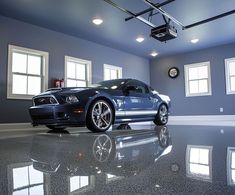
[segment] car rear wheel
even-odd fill
[[[166,105],[165,104],[161,104],[159,108],[158,112],[154,121],[155,124],[158,125],[163,125],[167,124],[168,120],[168,109]]]
[[[94,132],[103,132],[109,129],[112,124],[113,116],[112,108],[111,107],[109,103],[104,100],[97,100],[91,105],[89,111],[88,109],[87,118],[86,124],[87,128]]]

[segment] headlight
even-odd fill
[[[78,99],[76,96],[72,95],[68,95],[66,98],[66,102],[72,104],[72,103],[76,103],[80,101]]]

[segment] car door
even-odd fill
[[[125,110],[125,115],[128,117],[132,117],[130,116],[142,118],[151,115],[153,115],[153,111],[155,104],[154,100],[152,96],[152,93],[149,93],[149,88],[143,83],[139,81],[135,80],[130,80],[132,81],[127,82],[125,92],[126,92],[124,100]]]

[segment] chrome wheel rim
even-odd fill
[[[160,132],[159,135],[159,140],[161,144],[165,147],[168,145],[168,132],[167,127],[163,127]]]
[[[112,119],[112,112],[110,107],[106,102],[102,101],[98,101],[98,102],[94,104],[92,111],[92,118],[93,122],[97,128],[101,129],[105,129],[109,127],[111,125]]]
[[[101,135],[97,137],[93,145],[93,154],[96,160],[100,162],[104,162],[108,160],[112,149],[112,142],[110,138],[106,135]]]
[[[164,105],[162,105],[159,110],[159,113],[160,119],[163,124],[167,123],[168,119],[168,111],[166,106]]]

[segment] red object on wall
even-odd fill
[[[64,79],[59,80],[61,79],[55,79],[53,82],[53,86],[56,88],[64,87]]]

